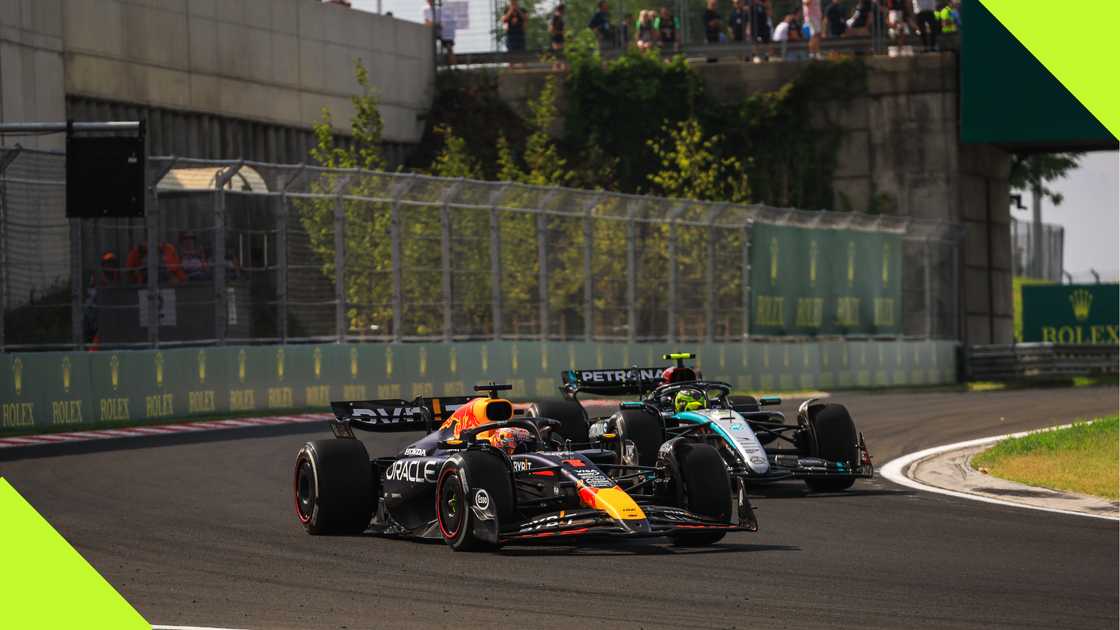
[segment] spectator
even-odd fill
[[[595,33],[601,47],[608,47],[611,42],[611,29],[609,11],[609,5],[606,0],[602,0],[598,5],[598,10],[592,17],[587,26]]]
[[[928,52],[937,49],[937,40],[940,30],[940,24],[935,14],[936,6],[936,0],[913,0],[913,8],[918,28],[923,45],[923,49]]]
[[[527,17],[526,11],[519,6],[519,0],[510,0],[510,3],[500,19],[501,24],[506,34],[506,43],[507,51],[512,52],[523,52],[525,49],[525,25]]]
[[[722,20],[717,10],[718,6],[718,0],[708,0],[706,9],[703,14],[703,22],[705,29],[705,39],[708,44],[715,44],[720,42],[720,35],[722,30]]]
[[[822,16],[820,0],[802,0],[803,20],[804,27],[802,31],[806,31],[806,37],[809,42],[808,48],[810,59],[816,59],[820,58],[820,47]]]
[[[210,274],[208,258],[206,254],[197,244],[194,233],[185,231],[180,234],[178,247],[182,268],[190,280],[203,280],[208,278]]]
[[[629,28],[631,23],[634,23],[634,19],[632,14],[626,13],[619,22],[618,27],[618,46],[624,49],[627,48],[631,40],[631,34]]]
[[[734,0],[733,7],[728,20],[730,33],[732,41],[739,43],[744,43],[749,19],[749,14],[744,4],[744,0]]]
[[[827,34],[829,38],[838,38],[843,36],[847,29],[846,16],[846,12],[839,0],[832,0],[826,12],[825,16],[828,27]]]
[[[424,10],[424,20],[426,25],[435,29],[435,36],[447,58],[448,65],[454,65],[454,42],[457,25],[453,16],[444,13],[443,7],[437,10],[433,9],[433,0],[427,0],[427,6]]]
[[[90,288],[105,288],[119,285],[120,281],[120,270],[117,258],[112,251],[105,251],[100,258],[98,269],[91,274],[90,284]]]
[[[869,35],[869,29],[870,19],[872,15],[872,5],[871,0],[859,0],[850,18],[847,20],[846,25],[853,35]]]
[[[663,6],[660,10],[660,15],[655,19],[654,24],[658,40],[662,49],[668,49],[679,50],[680,38],[680,23],[667,6]]]
[[[754,42],[764,45],[768,51],[769,49],[772,35],[772,31],[770,19],[771,11],[768,0],[750,0],[750,21],[749,30]],[[754,57],[756,62],[761,61],[763,57],[768,58],[768,54]]]
[[[182,268],[180,259],[175,246],[164,241],[159,247],[163,264],[159,266],[160,278],[169,282],[173,285],[178,285],[186,282],[187,276]],[[145,243],[140,243],[131,249],[126,260],[126,268],[129,273],[129,278],[134,285],[144,286],[147,282],[147,248]]]
[[[637,47],[641,50],[647,50],[652,48],[656,45],[658,37],[657,29],[655,27],[655,11],[651,10],[641,10],[639,13],[639,20],[636,26],[637,34]]]
[[[790,13],[774,28],[772,38],[773,42],[780,44],[779,60],[785,60],[786,56],[788,42],[791,37],[797,37],[792,33],[796,33],[795,19],[795,14]]]
[[[958,0],[949,0],[942,9],[936,13],[941,25],[941,31],[944,33],[954,33],[958,31],[960,27],[960,16],[958,4]]]
[[[565,43],[565,23],[564,19],[565,11],[565,5],[561,3],[556,6],[548,24],[548,31],[550,36],[551,48],[558,58],[562,55]]]
[[[906,39],[910,31],[907,13],[908,0],[887,0],[888,16],[888,32],[892,43],[888,48],[888,55],[893,57],[906,53]]]

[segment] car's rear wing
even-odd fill
[[[449,417],[457,409],[477,396],[444,396],[440,397],[418,397],[411,401],[400,399],[389,399],[361,401],[332,402],[331,406],[335,417],[331,422],[331,428],[337,438],[353,438],[352,428],[356,428],[364,431],[381,432],[413,431],[422,430],[431,431]]]
[[[661,382],[661,378],[665,367],[635,367],[628,368],[597,369],[589,370],[566,370],[561,373],[562,384],[560,388],[561,393],[568,397],[574,397],[579,393],[587,393],[610,396],[621,396],[628,395],[639,396],[656,388]]]

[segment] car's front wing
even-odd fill
[[[638,520],[617,520],[598,510],[586,509],[558,512],[536,516],[500,534],[499,539],[504,543],[575,537],[658,537],[705,530],[712,531],[757,531],[757,524],[752,514],[746,519],[737,519],[738,522],[724,522],[708,519],[679,508],[642,505],[646,518]]]

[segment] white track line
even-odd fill
[[[34,447],[55,444],[110,439],[124,439],[196,432],[228,430],[248,427],[321,422],[329,418],[328,414],[293,415],[192,422],[123,428],[79,431],[63,433],[9,437],[0,437],[0,449],[19,447]]]
[[[1068,424],[1039,430],[1020,432],[959,442],[926,449],[899,457],[888,462],[878,471],[881,476],[897,484],[924,491],[977,501],[999,505],[1070,515],[1114,521],[1119,520],[1114,516],[1098,515],[1075,511],[1044,507],[992,498],[975,494],[951,490],[925,484],[908,477],[905,472],[910,465],[918,461],[944,452],[989,444],[1009,438],[1021,437],[1038,432],[1066,428],[1073,425]]]

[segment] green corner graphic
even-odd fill
[[[1116,81],[1115,57],[1115,42],[1104,32],[1094,33],[1086,29],[1085,16],[1092,16],[1092,21],[1101,25],[1114,24],[1120,16],[1116,3],[1100,1],[1078,4],[1078,11],[1056,11],[1055,7],[1042,4],[1024,3],[1020,0],[981,0],[982,3],[1003,26],[1116,138],[1120,138],[1120,82]]]
[[[0,511],[3,515],[0,552],[5,560],[5,569],[0,574],[0,590],[4,595],[4,627],[27,629],[44,628],[101,628],[150,630],[151,626],[132,607],[44,518],[4,479],[0,477]]]

